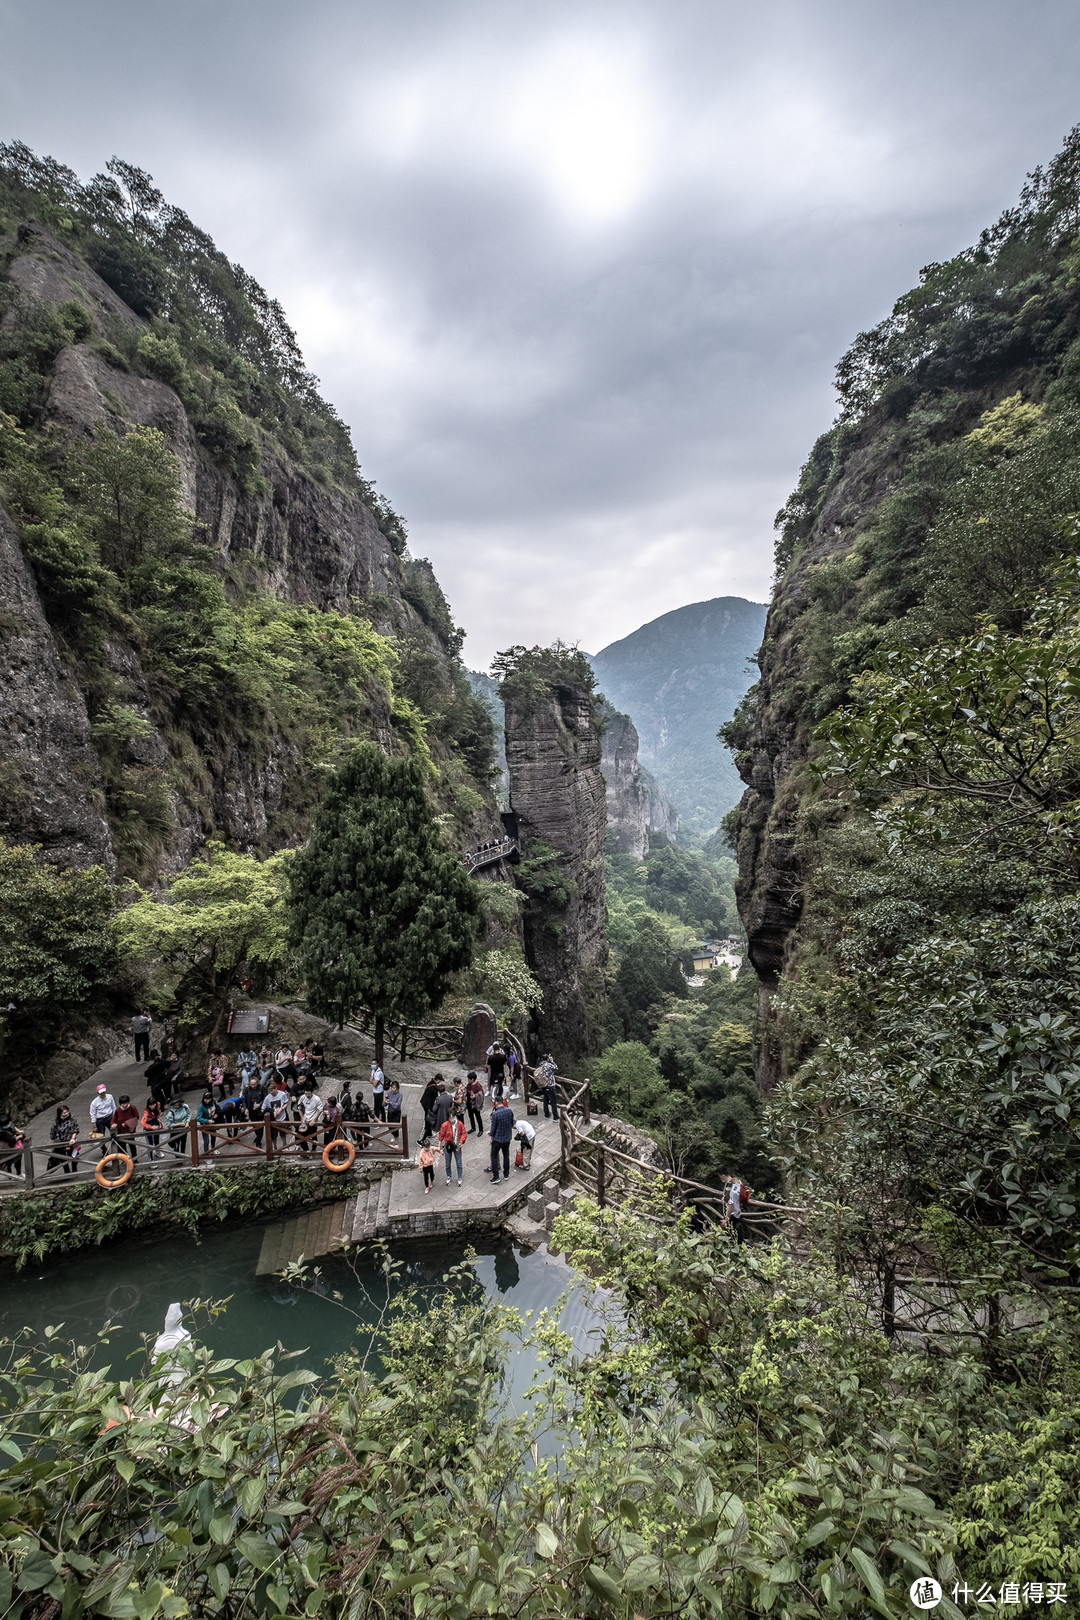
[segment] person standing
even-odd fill
[[[308,1080],[299,1101],[300,1121],[297,1134],[303,1153],[309,1153],[323,1114],[323,1101],[314,1088],[314,1083]]]
[[[342,1128],[342,1110],[339,1104],[338,1096],[334,1095],[329,1097],[324,1108],[322,1118],[324,1147],[329,1145],[343,1135]]]
[[[459,1114],[455,1114],[446,1120],[439,1128],[439,1139],[444,1149],[447,1185],[451,1184],[452,1163],[456,1161],[458,1187],[462,1186],[462,1147],[468,1136],[463,1117]]]
[[[539,1069],[543,1084],[543,1106],[545,1118],[552,1117],[556,1122],[559,1118],[558,1105],[557,1067],[551,1054],[547,1054]]]
[[[512,1046],[508,1045],[505,1053],[507,1070],[509,1096],[513,1099],[518,1097],[518,1061],[517,1054]]]
[[[163,1157],[158,1149],[161,1130],[161,1102],[156,1098],[147,1099],[140,1123],[147,1149],[148,1160],[153,1161]]]
[[[271,1124],[271,1141],[275,1146],[284,1133],[283,1127],[287,1124],[289,1096],[275,1075],[271,1082],[270,1087],[262,1104],[262,1116]]]
[[[140,1117],[138,1109],[131,1102],[129,1096],[121,1095],[116,1109],[110,1122],[110,1127],[115,1137],[119,1136],[120,1140],[113,1143],[122,1151],[129,1153],[133,1159],[138,1159],[138,1149],[134,1136],[139,1126]]]
[[[217,1112],[212,1090],[207,1090],[203,1094],[196,1111],[196,1121],[200,1129],[201,1150],[204,1155],[212,1154],[215,1144],[215,1139],[211,1128],[217,1123]]]
[[[435,1125],[441,1136],[441,1126],[453,1115],[453,1100],[451,1095],[447,1090],[445,1082],[439,1075],[434,1107]]]
[[[742,1244],[745,1240],[742,1224],[743,1202],[743,1184],[739,1178],[730,1175],[727,1179],[727,1207],[725,1217],[726,1223],[730,1226],[738,1244]]]
[[[504,1079],[507,1060],[500,1044],[496,1042],[488,1051],[486,1068],[489,1093],[496,1096],[502,1095],[504,1087]]]
[[[50,1171],[62,1163],[65,1174],[74,1172],[77,1167],[78,1148],[75,1144],[78,1133],[78,1124],[67,1105],[57,1107],[55,1120],[50,1129],[50,1140],[53,1144],[47,1166]]]
[[[468,1073],[465,1095],[466,1105],[469,1121],[470,1133],[482,1134],[483,1123],[482,1118],[482,1108],[484,1096],[484,1088],[478,1080],[475,1070]]]
[[[403,1098],[398,1080],[394,1079],[390,1082],[384,1098],[386,1116],[386,1120],[396,1141],[399,1135]]]
[[[423,1126],[420,1140],[427,1141],[435,1133],[437,1123],[434,1112],[435,1103],[438,1093],[438,1086],[435,1078],[430,1078],[421,1095],[419,1104],[422,1116]]]
[[[145,1010],[131,1017],[131,1031],[134,1043],[134,1061],[150,1062],[149,1051],[152,1022],[150,1014]]]
[[[188,1140],[188,1127],[191,1121],[191,1114],[189,1106],[181,1096],[176,1096],[168,1103],[164,1116],[165,1127],[169,1137],[169,1145],[173,1152],[181,1156],[186,1155]]]
[[[417,1162],[422,1171],[425,1195],[431,1193],[434,1183],[434,1150],[429,1141],[425,1140],[421,1145],[418,1155]]]
[[[503,1178],[509,1178],[509,1152],[514,1130],[515,1120],[513,1112],[506,1101],[500,1097],[493,1109],[490,1122],[489,1133],[491,1140],[491,1166],[492,1184],[498,1184],[500,1177],[499,1163],[501,1154]]]
[[[374,1059],[371,1064],[371,1081],[373,1096],[372,1109],[376,1120],[385,1121],[385,1077],[381,1067]]]
[[[91,1125],[91,1134],[105,1139],[117,1106],[105,1083],[98,1084],[96,1095],[91,1101],[89,1109]],[[98,1156],[104,1156],[106,1149],[103,1139]]]

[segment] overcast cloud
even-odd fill
[[[927,262],[955,253],[1013,199],[1027,171],[1050,156],[1080,115],[1080,18],[1074,0],[800,0],[523,3],[519,0],[176,0],[168,6],[128,0],[0,0],[0,138],[18,137],[89,175],[115,153],[151,171],[161,188],[284,303],[324,391],[350,425],[363,468],[408,521],[413,554],[430,556],[468,638],[465,657],[476,668],[510,641],[578,640],[592,652],[679,604],[721,594],[768,596],[773,522],[815,437],[833,419],[832,368],[854,333],[881,317]]]

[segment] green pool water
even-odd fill
[[[57,1327],[65,1340],[86,1344],[109,1322],[109,1345],[98,1355],[120,1375],[145,1368],[144,1336],[160,1333],[168,1306],[172,1301],[229,1300],[225,1311],[210,1323],[185,1318],[187,1326],[219,1356],[244,1360],[276,1345],[306,1352],[301,1363],[317,1370],[356,1341],[357,1316],[370,1324],[386,1297],[383,1273],[371,1262],[351,1268],[342,1258],[324,1257],[318,1296],[254,1274],[265,1227],[261,1224],[210,1229],[198,1241],[185,1237],[115,1243],[49,1266],[32,1267],[5,1280],[0,1295],[0,1335],[7,1337],[26,1327],[38,1338],[46,1326]],[[586,1351],[601,1322],[595,1291],[563,1262],[541,1250],[527,1253],[501,1240],[479,1248],[471,1265],[484,1292],[524,1313],[562,1305],[560,1323],[580,1351]],[[394,1252],[404,1263],[403,1278],[429,1292],[439,1289],[446,1270],[466,1255],[462,1243],[400,1245]],[[512,1352],[508,1370],[511,1395],[521,1395],[528,1386],[535,1364],[530,1349]],[[340,1292],[346,1311],[329,1296]]]

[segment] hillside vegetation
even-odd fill
[[[347,429],[319,393],[280,306],[135,167],[115,159],[91,181],[17,143],[0,147],[0,571],[7,600],[0,621],[0,716],[8,742],[0,769],[0,836],[60,868],[102,866],[111,881],[153,887],[187,867],[212,839],[256,862],[304,840],[331,773],[365,739],[417,762],[449,843],[464,847],[492,822],[493,727],[460,662],[462,637],[428,562],[410,558],[404,524],[359,470]],[[17,1061],[39,1075],[39,1010],[63,976],[42,969],[39,995],[24,995],[25,965],[13,961],[3,1000],[16,1000]],[[48,1021],[51,1041],[89,1012],[89,991]]]

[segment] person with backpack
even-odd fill
[[[738,1177],[730,1176],[725,1178],[727,1183],[727,1206],[725,1220],[731,1227],[737,1243],[742,1244],[745,1240],[742,1224],[742,1215],[750,1200],[750,1189]]]
[[[504,1078],[508,1059],[497,1041],[488,1051],[486,1068],[489,1094],[497,1096],[502,1094],[504,1087]]]
[[[462,1185],[463,1166],[461,1149],[468,1135],[462,1115],[458,1113],[448,1118],[439,1128],[439,1139],[444,1149],[447,1185],[451,1184],[451,1174],[452,1164],[456,1160],[458,1187]]]

